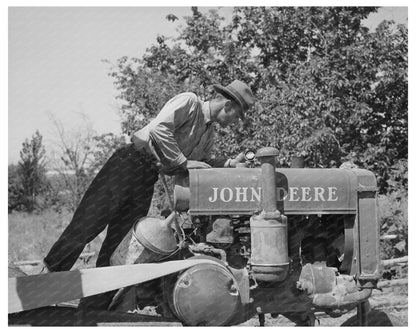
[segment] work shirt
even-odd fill
[[[158,115],[146,126],[133,134],[132,140],[137,149],[143,148],[152,153],[160,160],[165,170],[173,170],[188,160],[209,161],[214,161],[212,154],[215,136],[213,123],[211,121],[209,102],[205,102],[201,100],[193,93],[181,93],[174,97],[166,103]],[[220,164],[224,165],[224,160],[221,159]]]

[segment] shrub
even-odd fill
[[[392,234],[399,236],[397,238],[389,240],[382,240],[380,245],[381,259],[386,259],[408,255],[408,200],[407,191],[402,190],[398,190],[385,195],[381,195],[379,198],[379,206],[380,230],[381,236]]]
[[[19,176],[18,167],[17,165],[12,164],[8,166],[8,212],[10,213],[14,210],[22,210],[24,207],[24,191],[21,180]]]

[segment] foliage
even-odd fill
[[[380,197],[379,200],[379,207],[380,227],[381,235],[396,235],[396,239],[389,239],[381,241],[381,259],[386,259],[408,255],[408,202],[407,191],[396,191]]]
[[[91,180],[91,176],[88,173],[87,169],[92,155],[93,144],[93,138],[95,134],[90,121],[84,114],[79,114],[82,122],[74,131],[69,131],[63,126],[62,122],[51,115],[55,137],[54,143],[56,148],[53,152],[51,163],[53,170],[59,174],[64,183],[64,185],[61,191],[66,191],[70,194],[67,202],[68,206],[72,211],[76,208]],[[54,190],[53,186],[51,189]]]
[[[54,207],[59,210],[64,206],[73,211],[78,205],[87,188],[95,176],[116,149],[124,145],[125,141],[124,137],[109,133],[98,135],[93,129],[89,119],[82,115],[82,124],[76,132],[67,132],[60,121],[53,119],[57,135],[57,145],[59,152],[54,161],[55,170],[60,175],[54,177],[50,181],[48,189],[50,194],[49,206]]]
[[[155,44],[150,47],[142,59],[122,57],[110,73],[124,103],[122,109],[122,128],[126,134],[144,125],[155,116],[168,99],[179,92],[193,91],[206,100],[213,96],[212,83],[227,84],[237,78],[249,83],[257,98],[256,106],[247,115],[247,121],[242,128],[218,129],[217,154],[234,156],[242,147],[256,149],[269,144],[280,148],[280,165],[289,166],[293,155],[305,156],[308,167],[323,167],[338,166],[347,159],[376,173],[381,193],[395,189],[392,179],[392,170],[399,160],[407,160],[407,54],[408,36],[406,27],[383,21],[374,33],[361,24],[362,20],[378,9],[370,7],[235,7],[231,24],[226,24],[215,9],[205,14],[192,6],[192,15],[184,18],[185,24],[176,39],[158,36]]]
[[[90,119],[84,114],[80,114],[80,123],[77,129],[72,131],[65,129],[61,121],[51,116],[55,132],[55,145],[58,151],[54,151],[55,155],[52,161],[53,168],[59,175],[59,181],[54,181],[50,183],[49,189],[53,202],[49,203],[58,208],[58,203],[63,204],[71,210],[75,210],[77,206],[94,176],[108,158],[113,149],[120,139],[112,134],[97,135],[92,126]]]
[[[92,159],[88,169],[89,174],[96,174],[102,167],[115,151],[117,149],[125,145],[126,144],[124,136],[118,136],[112,133],[107,133],[99,135],[93,137],[94,142],[94,146]]]
[[[48,174],[47,179],[47,187],[43,196],[43,208],[52,210],[58,213],[68,209],[71,210],[73,206],[72,205],[73,199],[72,194],[69,190],[67,186],[67,179],[57,172],[56,174]]]
[[[161,108],[166,100],[178,90],[178,85],[171,80],[170,77],[160,72],[153,73],[149,70],[140,65],[139,60],[134,58],[130,60],[126,57],[119,59],[117,69],[111,73],[115,83],[121,93],[118,97],[126,103],[121,106],[122,119],[121,124],[124,133],[129,135],[136,130],[142,127],[148,123],[150,119],[154,117]]]
[[[15,209],[31,211],[40,208],[40,203],[37,199],[39,195],[45,191],[46,185],[45,150],[42,141],[42,136],[37,130],[29,142],[28,138],[23,142],[21,151],[20,152],[20,160],[17,166],[11,165],[8,170],[9,172],[8,183],[9,211]]]
[[[9,213],[15,210],[24,210],[24,191],[21,180],[18,170],[18,166],[14,164],[10,164],[8,167],[8,209]]]

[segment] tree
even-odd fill
[[[18,165],[10,164],[8,167],[8,212],[10,213],[14,210],[20,210],[24,209],[24,191],[21,180],[18,170]]]
[[[28,211],[33,211],[36,207],[36,196],[40,194],[44,190],[46,182],[45,173],[46,173],[45,162],[45,150],[42,144],[42,137],[37,130],[30,140],[26,139],[22,145],[22,149],[20,152],[20,160],[18,164],[18,173],[23,194],[23,204]]]
[[[69,192],[68,203],[70,209],[74,210],[77,206],[93,177],[93,173],[90,170],[93,157],[93,153],[96,142],[94,138],[96,134],[92,127],[91,122],[86,115],[80,113],[81,123],[76,130],[70,131],[66,130],[61,121],[51,116],[51,120],[54,126],[54,130],[56,139],[54,143],[57,148],[53,155],[54,155],[52,163],[55,169],[64,181],[65,185],[65,189],[61,189],[61,192],[65,190]]]
[[[344,160],[350,160],[376,173],[381,193],[392,190],[397,183],[406,183],[395,176],[392,180],[393,168],[403,167],[403,161],[407,161],[407,61],[408,43],[407,28],[390,22],[382,22],[373,34],[360,23],[377,7],[235,7],[231,24],[225,24],[215,10],[204,14],[192,6],[192,15],[185,18],[185,24],[176,40],[160,35],[142,59],[122,57],[110,73],[120,93],[119,97],[126,102],[121,109],[123,131],[127,133],[147,123],[170,97],[182,91],[192,91],[204,98],[210,98],[215,92],[208,89],[214,83],[226,84],[237,78],[249,83],[257,98],[256,106],[246,114],[247,121],[244,128],[218,129],[217,154],[236,155],[242,147],[254,149],[269,145],[280,148],[280,165],[289,166],[293,155],[305,156],[308,167],[322,167],[339,166]]]
[[[125,143],[125,138],[111,133],[107,133],[99,135],[94,131],[91,121],[86,115],[81,113],[80,116],[81,123],[76,130],[67,131],[61,121],[51,116],[51,120],[54,126],[55,138],[56,136],[55,145],[58,149],[54,153],[53,163],[55,171],[57,171],[60,179],[55,180],[54,184],[59,187],[49,189],[56,195],[65,191],[69,194],[65,201],[71,210],[75,209],[80,201],[91,181],[114,152],[118,148],[122,147]],[[62,180],[64,185],[62,189]]]
[[[117,149],[127,144],[123,136],[118,136],[113,133],[106,133],[99,135],[93,137],[94,143],[93,155],[91,161],[89,168],[89,173],[94,174],[98,173],[99,171],[115,151]]]

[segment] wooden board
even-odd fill
[[[201,259],[189,260],[171,261],[167,262],[104,267],[70,271],[8,278],[8,313],[13,313],[21,311],[28,310],[94,295],[132,285],[148,281],[166,275],[177,272],[201,263],[213,263],[213,260]]]

